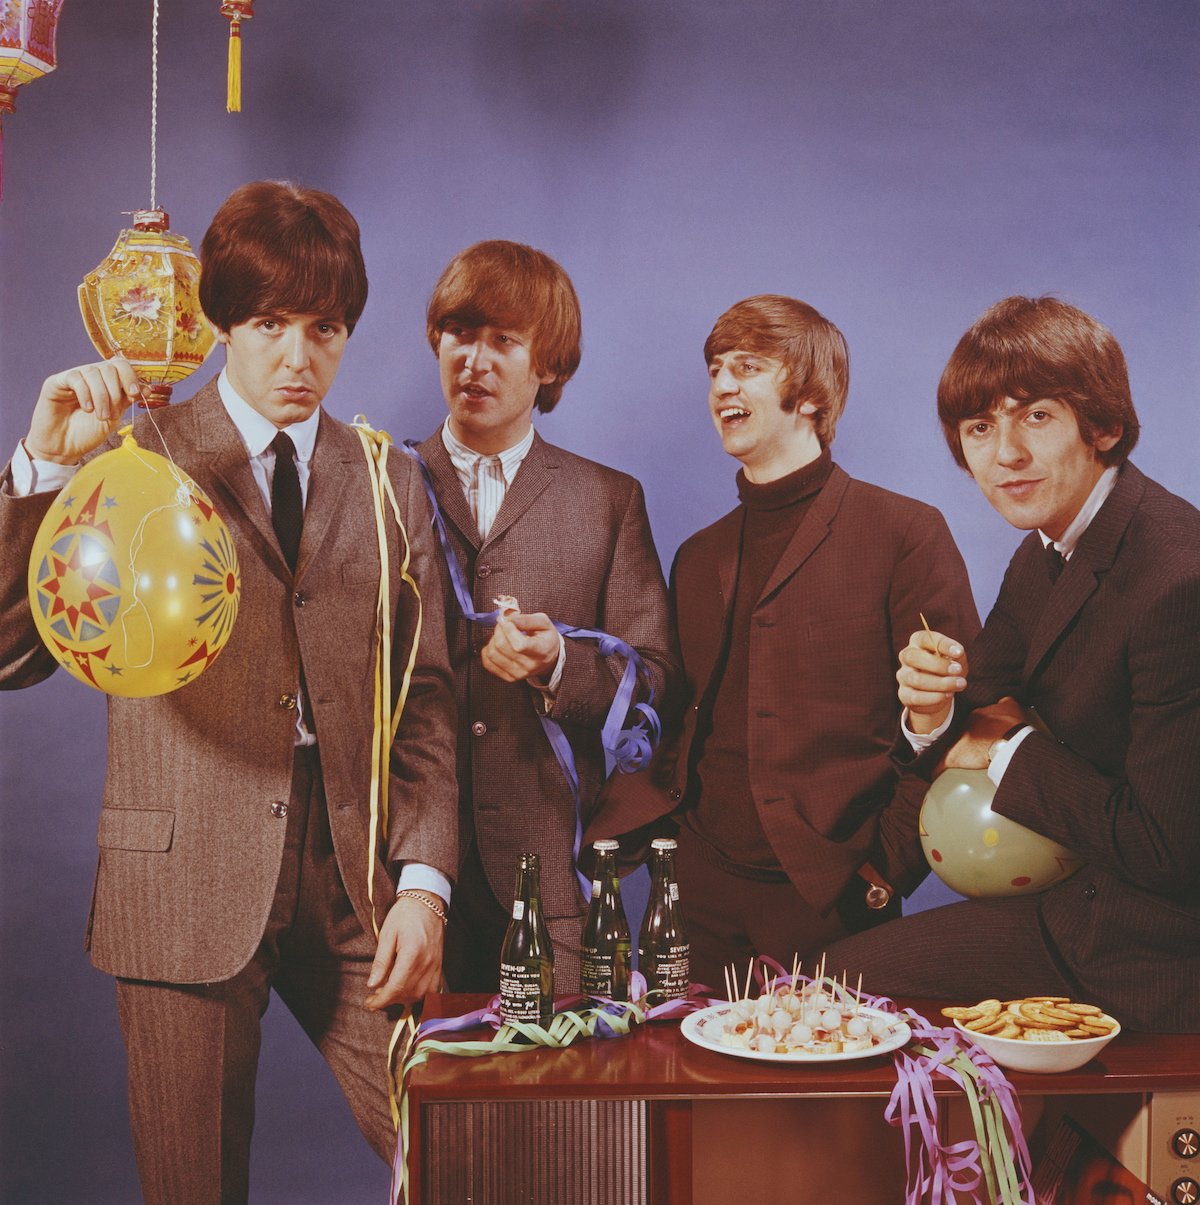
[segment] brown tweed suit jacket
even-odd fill
[[[481,539],[439,431],[418,449],[429,465],[448,530],[478,611],[491,611],[496,595],[513,595],[526,612],[542,611],[558,621],[608,632],[635,647],[646,662],[660,699],[677,666],[669,629],[665,582],[650,531],[642,490],[634,478],[550,445],[537,435],[510,488],[486,539]],[[460,710],[459,771],[462,850],[474,835],[492,892],[505,907],[511,902],[518,853],[532,851],[541,856],[543,908],[548,918],[581,917],[585,906],[570,866],[575,822],[572,795],[537,717],[541,699],[526,683],[506,683],[483,669],[478,654],[490,636],[488,629],[463,621],[448,582],[444,585],[448,635]],[[599,656],[594,642],[567,639],[565,667],[553,711],[572,745],[586,815],[605,776],[600,734],[624,662]]]
[[[750,784],[763,830],[797,891],[815,910],[829,910],[863,862],[871,861],[889,877],[903,868],[887,864],[881,839],[881,814],[891,805],[896,776],[890,757],[900,715],[895,676],[898,655],[925,614],[935,627],[972,636],[979,626],[964,564],[942,516],[930,506],[853,479],[838,466],[800,522],[754,608],[750,633],[750,726],[747,749]],[[624,834],[689,805],[697,788],[693,742],[734,600],[741,515],[740,507],[682,544],[672,572],[672,598],[691,707],[678,731],[648,772],[612,779],[603,795],[603,809],[590,835]]]
[[[181,983],[219,981],[234,976],[251,958],[264,931],[280,868],[286,824],[271,807],[289,799],[296,713],[280,700],[296,693],[303,663],[306,700],[317,731],[332,834],[343,879],[359,920],[369,934],[373,923],[367,893],[370,755],[378,552],[365,455],[353,430],[323,412],[315,448],[297,573],[294,582],[281,553],[240,437],[211,382],[195,398],[154,414],[171,455],[208,493],[233,534],[242,570],[242,598],[231,641],[202,676],[172,693],[152,699],[109,698],[109,756],[98,838],[100,855],[89,935],[94,963],[122,977]],[[424,612],[415,675],[393,751],[390,824],[376,854],[394,874],[397,862],[417,859],[452,875],[456,868],[453,699],[445,648],[440,588],[429,531],[430,508],[412,464],[393,452],[390,472],[413,547],[411,571],[422,589]],[[14,498],[7,469],[0,490],[0,687],[15,688],[42,680],[57,666],[33,628],[25,590],[30,545],[54,495]],[[396,640],[404,648],[416,625],[411,595],[394,575],[399,551],[391,531]],[[140,445],[165,454],[162,442],[144,415],[134,430]],[[386,874],[375,891],[380,921],[393,898]]]

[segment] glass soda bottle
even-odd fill
[[[540,898],[540,857],[534,853],[523,853],[519,858],[514,901],[511,916],[501,948],[500,965],[500,1010],[503,1021],[519,1021],[547,1025],[553,1015],[553,951],[549,932],[542,914]]]
[[[678,902],[679,895],[675,869],[676,840],[668,838],[657,838],[652,842],[650,896],[639,936],[639,969],[646,979],[648,993],[658,993],[649,999],[652,1004],[687,996],[690,979],[690,945],[686,936]]]
[[[580,983],[582,993],[588,996],[624,1001],[629,999],[629,983],[632,946],[630,932],[621,901],[615,855],[620,845],[617,841],[601,839],[593,843],[596,859],[592,887],[592,896],[582,935]]]

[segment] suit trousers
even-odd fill
[[[877,912],[865,906],[866,883],[854,875],[835,907],[824,916],[807,903],[786,876],[772,881],[742,877],[719,867],[706,855],[699,838],[685,828],[680,831],[677,865],[681,909],[691,949],[691,981],[707,985],[720,994],[724,988],[724,968],[732,964],[744,976],[749,960],[760,954],[772,957],[790,973],[794,958],[799,957],[804,973],[812,974],[823,950],[840,939],[899,915],[897,900]],[[843,969],[830,963],[829,972]]]
[[[128,1056],[130,1116],[140,1178],[146,1205],[234,1205],[248,1200],[249,1156],[262,1019],[273,988],[302,1026],[337,1077],[361,1131],[381,1158],[391,1163],[396,1142],[388,1100],[387,1050],[394,1019],[362,1007],[376,941],[362,930],[346,893],[333,849],[317,749],[296,748],[282,868],[263,939],[250,963],[229,981],[207,984],[176,984],[117,979],[117,1003]]]

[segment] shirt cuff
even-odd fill
[[[987,773],[992,782],[998,787],[1009,764],[1017,749],[1027,736],[1034,730],[1032,726],[1026,726],[1014,735],[1000,742],[987,768]]]
[[[56,462],[32,458],[21,440],[18,444],[10,463],[13,491],[14,496],[24,497],[43,492],[57,492],[70,481],[77,469],[78,465],[64,465]]]
[[[551,706],[555,700],[561,681],[565,664],[566,648],[564,636],[559,631],[559,651],[555,666],[548,682],[544,683],[538,679],[532,677],[528,679],[529,685],[539,692],[542,697],[544,713],[548,714]]]
[[[452,887],[449,879],[442,872],[431,866],[417,862],[407,862],[402,866],[396,891],[410,889],[427,891],[436,895],[449,905]]]
[[[914,752],[920,752],[934,744],[949,728],[954,716],[954,702],[952,699],[950,711],[945,721],[929,734],[917,734],[910,730],[909,723],[909,710],[905,707],[901,719],[901,731]]]

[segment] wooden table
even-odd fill
[[[733,1159],[741,1184],[767,1159],[752,1141],[756,1128],[768,1126],[763,1151],[781,1147],[780,1131],[770,1121],[782,1104],[821,1101],[815,1148],[831,1145],[836,1102],[871,1102],[869,1117],[879,1117],[896,1081],[890,1056],[808,1066],[743,1060],[699,1048],[682,1037],[677,1022],[647,1023],[623,1039],[582,1041],[564,1051],[547,1049],[470,1059],[435,1054],[409,1077],[411,1203],[464,1202],[437,1189],[437,1163],[463,1157],[462,1133],[441,1150],[429,1123],[439,1109],[467,1104],[567,1106],[549,1133],[544,1119],[502,1135],[493,1126],[492,1145],[480,1139],[476,1154],[494,1162],[524,1143],[547,1156],[556,1142],[565,1146],[560,1156],[578,1155],[581,1144],[617,1151],[629,1135],[594,1132],[596,1126],[644,1128],[644,1201],[649,1205],[691,1205],[707,1192],[716,1200],[727,1191],[714,1185]],[[1054,1097],[1120,1097],[1128,1103],[1125,1113],[1143,1111],[1152,1093],[1200,1103],[1200,1035],[1168,1038],[1123,1032],[1098,1058],[1077,1071],[1048,1076],[1011,1072],[1008,1076],[1023,1102]],[[428,1000],[425,1016],[458,1016],[485,1003],[482,998],[448,995]],[[892,1151],[882,1153],[879,1133],[862,1144],[890,1179],[901,1165],[898,1133],[882,1128],[896,1138]],[[617,1111],[575,1127],[569,1120],[572,1103],[608,1101]],[[899,1001],[937,1022],[938,1001]],[[634,1102],[644,1110],[642,1123],[615,1102]],[[1133,1139],[1135,1145],[1148,1137],[1151,1123],[1147,1117]],[[952,1084],[940,1082],[938,1095],[958,1096]],[[494,1193],[469,1196],[469,1200],[500,1200]],[[512,1199],[539,1200],[533,1189]],[[741,1108],[756,1100],[771,1110]],[[749,1128],[735,1124],[742,1116],[753,1119]],[[853,1200],[871,1200],[859,1187]],[[734,1101],[737,1108],[705,1109]],[[465,1036],[487,1038],[489,1031],[482,1031]],[[1146,1177],[1147,1166],[1130,1168]],[[752,1199],[743,1193],[725,1201]],[[841,1151],[839,1166],[852,1157]],[[635,1197],[613,1198],[632,1205]],[[793,1132],[782,1146],[793,1147]],[[552,1205],[585,1205],[576,1200]]]

